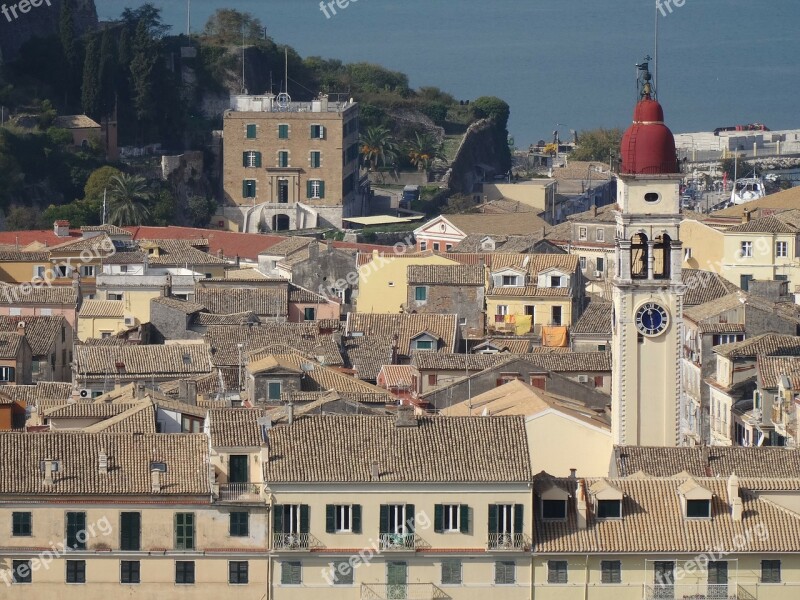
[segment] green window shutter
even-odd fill
[[[388,505],[380,505],[379,526],[379,533],[388,533],[389,507]]]
[[[497,533],[498,525],[498,506],[495,504],[490,504],[488,508],[488,533],[490,534]]]
[[[335,533],[335,513],[336,507],[333,505],[326,505],[326,533]]]
[[[319,185],[319,198],[324,198],[325,196],[325,182],[320,180]]]
[[[249,139],[255,139],[256,135],[257,129],[255,124],[248,124],[246,127],[246,137]]]
[[[465,534],[469,533],[470,528],[469,515],[469,506],[463,504],[459,506],[460,514],[460,532]]]
[[[247,157],[247,152],[243,152],[242,159],[242,165],[243,167],[247,167],[248,166]]]
[[[411,504],[406,504],[405,508],[406,512],[405,513],[406,523],[408,527],[408,531],[411,533],[415,533],[415,505]]]
[[[247,199],[248,195],[248,184],[247,180],[243,180],[242,185],[242,197]]]
[[[521,504],[514,504],[514,533],[519,534],[523,532],[523,510],[524,506]]]
[[[443,505],[439,504],[435,504],[434,509],[434,533],[441,533],[443,530]]]
[[[362,510],[361,505],[357,504],[352,505],[352,524],[352,532],[358,534],[362,533],[362,524],[361,526],[362,518],[361,514]]]
[[[302,504],[300,507],[300,533],[309,533],[309,505]]]
[[[273,508],[273,533],[283,533],[283,505],[275,505]]]
[[[289,129],[288,125],[284,124],[280,125],[279,126],[279,131],[278,129],[279,138],[282,139],[288,139],[289,135]]]
[[[259,168],[262,166],[262,157],[261,152],[256,152],[255,155],[255,166]]]
[[[325,139],[326,132],[326,128],[323,126],[319,126],[318,134],[320,139]]]
[[[307,180],[307,198],[312,198],[313,196],[312,184],[311,180]]]

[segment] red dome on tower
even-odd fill
[[[633,123],[624,134],[621,143],[621,173],[626,174],[641,174],[646,175],[671,174],[679,172],[675,142],[672,132],[664,123],[664,113],[660,103],[651,96],[652,88],[650,83],[651,79],[647,63],[638,66],[643,72],[642,79],[641,98],[635,107]]]

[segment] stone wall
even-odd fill
[[[503,155],[498,147],[500,135],[496,123],[490,119],[483,119],[474,123],[469,127],[460,144],[455,157],[448,171],[445,175],[444,180],[450,190],[456,193],[472,194],[476,184],[482,180],[475,165],[486,165],[494,168],[496,173],[502,173],[509,169],[508,165],[503,164]],[[508,143],[503,138],[502,143]]]

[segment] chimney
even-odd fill
[[[372,461],[370,464],[370,471],[372,479],[379,479],[380,475],[380,470],[379,463],[376,461]]]
[[[314,259],[318,258],[319,252],[319,243],[317,241],[311,242],[308,247],[308,254],[310,259]]]
[[[591,207],[590,211],[592,216],[595,217],[597,216],[597,207],[594,203]]]
[[[145,398],[146,393],[145,388],[145,384],[142,382],[135,382],[135,398],[140,400]]]
[[[414,407],[409,405],[404,405],[402,406],[398,406],[395,421],[395,425],[397,428],[408,427],[417,427],[417,420],[414,414]]]
[[[50,459],[46,459],[43,461],[43,483],[46,487],[54,484],[54,477],[53,473],[57,467],[57,461]]]
[[[70,223],[68,220],[58,220],[54,222],[54,232],[57,237],[61,238],[65,237],[69,237],[69,233]]]
[[[17,324],[16,329],[17,334],[24,336],[26,335],[26,325],[25,321],[20,320]]]
[[[575,480],[577,479],[577,469],[573,468],[571,468],[570,471],[570,479]]]
[[[161,493],[161,475],[160,471],[151,469],[151,493]]]
[[[583,487],[577,482],[576,493],[576,512],[578,529],[583,530],[587,529],[588,520],[587,517],[587,502],[583,491]]]
[[[391,348],[391,364],[396,366],[399,362],[398,357],[399,336],[396,332],[392,337]]]
[[[194,380],[187,380],[186,383],[187,398],[186,402],[193,406],[197,406],[197,382]]]
[[[178,381],[179,386],[178,391],[178,396],[179,400],[183,402],[187,402],[188,398],[188,380],[182,379]]]
[[[290,401],[287,406],[287,417],[288,425],[292,426],[294,419],[294,404]]]
[[[99,472],[102,476],[108,474],[108,456],[104,449],[101,449],[99,453],[98,460],[98,464]]]
[[[751,218],[751,211],[750,211],[745,208],[744,210],[743,208],[742,219],[742,224],[745,224],[750,222]]]
[[[733,471],[727,481],[727,490],[728,496],[731,506],[731,513],[733,521],[739,522],[742,520],[743,506],[742,501],[739,495],[739,479]]]

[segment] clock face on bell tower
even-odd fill
[[[636,312],[636,318],[635,320],[637,328],[642,335],[649,336],[657,336],[663,333],[669,324],[669,314],[667,310],[655,302],[647,302],[640,307]]]

